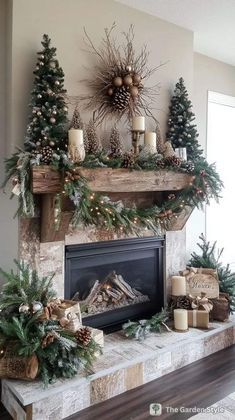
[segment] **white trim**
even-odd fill
[[[212,91],[208,91],[208,102],[212,103],[216,103],[224,106],[235,107],[235,97],[227,95]]]

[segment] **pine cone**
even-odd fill
[[[169,304],[172,310],[177,309],[184,309],[188,310],[191,309],[191,301],[189,297],[187,296],[172,296],[170,301]]]
[[[181,159],[176,156],[171,156],[166,158],[165,157],[165,162],[166,166],[174,166],[179,167],[181,164]]]
[[[190,173],[194,172],[195,168],[195,166],[193,162],[191,161],[185,161],[187,162],[183,162],[181,163],[181,167],[186,173]]]
[[[53,343],[55,339],[55,335],[52,333],[48,333],[43,339],[41,345],[42,348],[46,348],[49,344]]]
[[[156,167],[160,169],[164,169],[166,165],[165,162],[165,160],[163,159],[157,159],[156,162]]]
[[[41,156],[40,161],[41,159],[41,163],[48,164],[50,164],[52,160],[53,156],[53,149],[49,146],[45,146],[38,150]]]
[[[120,111],[122,111],[127,108],[128,104],[129,104],[130,94],[130,93],[125,86],[123,86],[121,87],[116,89],[116,90],[113,96],[112,97],[112,103],[113,107]]]
[[[76,338],[79,343],[85,346],[86,346],[90,343],[91,339],[91,330],[87,327],[81,327],[76,333]]]
[[[123,167],[125,168],[132,169],[135,165],[135,156],[133,152],[131,151],[127,152],[125,152],[123,156]]]

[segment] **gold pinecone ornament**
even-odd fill
[[[76,333],[76,338],[79,343],[85,346],[86,346],[90,343],[91,339],[91,330],[87,327],[81,327]]]
[[[49,146],[45,146],[40,149],[39,149],[38,153],[41,155],[40,159],[41,163],[46,164],[46,165],[51,163],[53,156],[53,149]]]

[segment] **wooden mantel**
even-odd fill
[[[137,170],[130,171],[126,169],[98,168],[91,169],[80,167],[78,173],[86,178],[92,191],[103,193],[110,195],[111,199],[127,199],[127,197],[137,203],[142,199],[142,204],[150,198],[156,202],[161,201],[161,197],[164,192],[177,191],[185,189],[192,181],[192,175],[166,170],[151,171]],[[46,242],[59,240],[63,240],[68,230],[69,224],[71,220],[73,211],[70,202],[69,206],[62,209],[61,225],[59,231],[55,231],[54,226],[54,210],[56,194],[61,192],[63,187],[63,180],[60,172],[48,166],[34,166],[32,169],[32,184],[31,188],[33,193],[41,195],[41,242]],[[185,224],[193,209],[185,209],[177,220],[173,220],[169,230],[181,230]]]

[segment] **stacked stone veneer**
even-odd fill
[[[20,219],[19,242],[20,257],[28,262],[39,271],[40,275],[47,275],[55,273],[54,280],[54,287],[59,297],[64,297],[64,268],[65,246],[68,245],[103,241],[126,238],[128,236],[118,236],[101,228],[82,227],[76,230],[72,230],[65,236],[65,240],[56,242],[40,243],[40,222],[38,218]],[[166,232],[165,273],[165,298],[170,292],[169,276],[173,274],[177,274],[179,270],[184,269],[186,264],[185,239],[185,230],[173,232]],[[143,230],[142,236],[153,236],[153,232]]]
[[[152,334],[142,343],[125,338],[121,333],[115,333],[105,337],[104,353],[94,365],[94,373],[88,377],[81,374],[70,380],[61,380],[50,386],[45,390],[40,382],[28,382],[9,380],[3,380],[2,400],[12,417],[23,420],[49,420],[53,419],[60,420],[94,404],[107,400],[126,391],[147,383],[175,370],[207,356],[215,352],[232,345],[235,341],[235,320],[225,323],[212,324],[210,330],[189,329],[190,331],[184,334],[173,332],[160,334]]]

